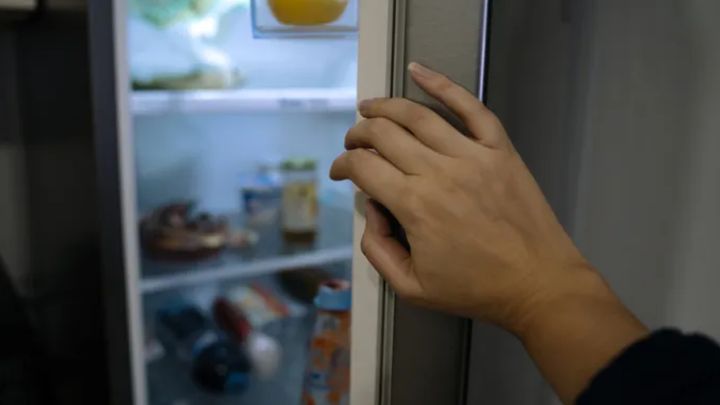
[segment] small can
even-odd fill
[[[283,180],[282,203],[282,228],[286,239],[292,241],[313,241],[317,232],[318,212],[317,183],[316,162],[311,159],[291,159],[283,162],[282,166]]]
[[[317,311],[317,315],[310,345],[309,360],[306,372],[302,401],[302,405],[349,405],[350,369],[350,319],[351,292],[349,282],[342,280],[331,280],[322,284],[314,301]]]

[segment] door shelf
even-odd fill
[[[338,9],[339,13],[335,20],[316,25],[294,25],[292,21],[281,22],[272,10],[271,3],[274,1],[262,0],[251,0],[253,33],[256,38],[317,38],[321,39],[352,38],[357,36],[358,24],[358,0],[350,0],[344,1],[346,5],[344,10]],[[300,9],[310,10],[315,8],[316,13],[328,12],[328,8],[340,5],[343,1],[314,1],[305,1],[304,4],[299,5]],[[306,13],[298,13],[298,5],[296,4],[290,14],[308,14]],[[287,6],[289,2],[275,1],[275,3],[283,3]],[[296,1],[290,1],[292,7],[292,3],[299,3]],[[299,20],[294,24],[302,24]],[[282,8],[283,4],[278,4]]]
[[[318,226],[318,232],[314,241],[310,243],[290,243],[285,241],[278,223],[273,223],[261,228],[255,228],[259,236],[259,242],[251,248],[241,249],[227,249],[215,258],[189,263],[177,263],[156,261],[146,258],[142,260],[142,279],[139,287],[144,294],[150,294],[168,290],[195,286],[205,283],[259,276],[278,272],[284,270],[298,269],[351,260],[353,252],[352,241],[352,216],[350,211],[330,206],[321,206]]]
[[[283,88],[281,89],[242,89],[177,91],[163,90],[137,90],[132,93],[132,110],[135,116],[158,115],[177,113],[208,113],[293,111],[310,112],[350,112],[356,109],[356,90],[352,88]]]

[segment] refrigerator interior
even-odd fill
[[[514,0],[495,2],[492,19],[489,105],[498,113],[568,231],[625,302],[650,327],[674,326],[720,338],[720,324],[714,310],[720,303],[715,292],[720,283],[718,243],[720,239],[720,162],[715,155],[720,148],[719,125],[716,118],[720,97],[720,49],[717,45],[719,29],[713,18],[720,13],[720,4],[712,1],[560,1],[539,2]],[[559,404],[516,339],[488,326],[474,325],[468,403]]]
[[[141,308],[137,323],[145,346],[140,349],[144,360],[141,395],[148,404],[262,404],[299,403],[309,362],[308,354],[317,314],[313,300],[320,282],[332,279],[349,280],[352,255],[352,186],[330,182],[327,173],[332,160],[343,148],[343,136],[355,120],[357,61],[356,33],[348,31],[348,25],[355,21],[357,2],[350,1],[339,22],[295,30],[289,25],[259,27],[251,9],[261,3],[267,13],[267,0],[217,0],[193,16],[184,16],[168,6],[162,10],[145,1],[126,1],[127,62],[129,69],[131,127],[136,207],[134,215],[140,222],[157,217],[165,228],[181,218],[184,226],[211,229],[224,220],[222,248],[204,255],[178,254],[156,246],[169,246],[150,225],[139,225],[138,291]],[[292,174],[288,167],[302,160],[300,172],[316,186],[317,225],[299,238],[286,231],[287,218],[295,209],[285,196]],[[239,352],[233,364],[221,363],[229,355],[217,353],[205,367],[216,374],[221,367],[248,367],[241,373],[228,372],[222,386],[214,388],[197,375],[201,360],[198,348],[209,333],[216,339],[229,339]],[[218,298],[225,298],[234,312],[242,314],[252,326],[249,336],[235,336],[223,325],[217,312]],[[254,200],[267,215],[253,213],[246,200],[255,192],[272,188],[273,198]],[[190,215],[168,213],[169,204],[193,203]],[[185,338],[181,329],[202,324],[203,335]],[[256,187],[259,179],[272,183]],[[264,340],[249,342],[260,334]]]

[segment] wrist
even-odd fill
[[[627,347],[648,334],[647,329],[620,301],[596,270],[586,267],[569,270],[553,282],[553,288],[546,289],[545,294],[530,300],[511,330],[521,341],[544,375],[554,388],[564,403],[572,403],[600,370],[605,367]]]
[[[556,272],[555,277],[544,279],[545,285],[518,306],[516,315],[508,330],[524,342],[533,335],[556,324],[560,320],[570,321],[576,318],[585,317],[597,312],[630,314],[600,274],[594,269],[585,263]]]

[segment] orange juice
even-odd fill
[[[348,0],[268,0],[268,3],[276,19],[283,24],[305,26],[326,24],[338,20],[348,6]]]

